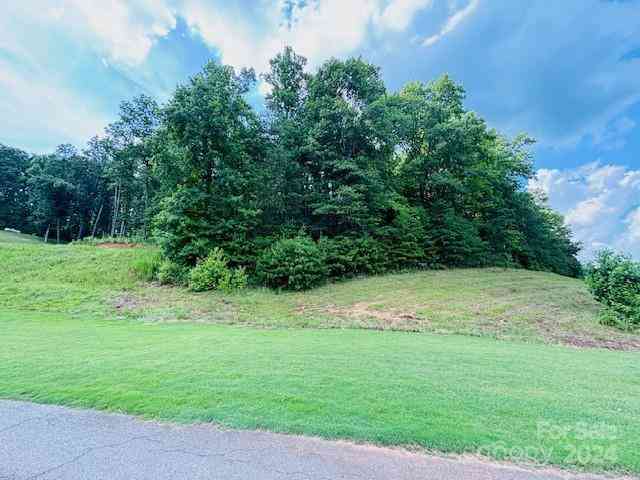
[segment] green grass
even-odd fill
[[[640,335],[621,332],[598,322],[599,305],[591,298],[582,281],[549,273],[507,269],[481,269],[426,271],[358,279],[329,285],[302,293],[275,293],[266,289],[257,288],[230,295],[215,293],[196,294],[183,289],[140,283],[131,273],[133,265],[142,258],[154,255],[156,251],[148,247],[114,249],[83,245],[60,246],[37,244],[4,244],[0,249],[0,267],[7,273],[0,278],[0,307],[76,314],[82,312],[149,322],[186,322],[229,324],[274,328],[356,328],[461,334],[527,342],[611,347],[625,349],[640,348]]]
[[[113,410],[178,422],[211,421],[233,427],[266,429],[396,445],[412,445],[445,452],[478,452],[509,460],[521,460],[522,450],[536,460],[566,467],[640,473],[640,365],[638,353],[546,345],[542,336],[517,334],[527,342],[457,335],[439,335],[356,329],[258,328],[254,326],[287,327],[369,326],[366,321],[346,314],[344,309],[415,313],[432,319],[428,328],[445,332],[468,329],[471,334],[499,336],[479,330],[474,305],[506,323],[526,317],[532,301],[522,282],[544,290],[533,294],[534,302],[548,302],[565,320],[552,326],[583,326],[592,335],[599,327],[592,316],[598,310],[586,299],[581,282],[541,273],[489,270],[426,272],[357,280],[329,286],[302,294],[277,294],[259,289],[227,297],[138,284],[129,269],[142,256],[155,253],[148,249],[110,249],[85,246],[0,245],[0,393],[2,397]],[[378,315],[380,323],[393,318]],[[514,331],[528,331],[520,325]]]
[[[0,230],[0,244],[7,243],[40,243],[42,240],[35,236],[3,230]]]

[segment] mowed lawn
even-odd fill
[[[418,446],[439,451],[479,453],[513,461],[532,459],[567,467],[640,473],[640,357],[638,351],[614,351],[520,342],[470,336],[356,329],[274,328],[181,321],[151,322],[121,311],[128,297],[144,296],[148,287],[139,285],[129,270],[139,257],[153,253],[139,249],[108,250],[93,247],[4,245],[0,249],[0,397],[116,410],[148,417],[182,422],[211,421],[234,427],[265,429],[395,445]],[[239,322],[262,296],[299,309],[297,297],[249,289],[245,304],[232,295],[227,301]],[[327,289],[363,289],[359,280],[325,287],[303,299],[308,303],[327,294]],[[282,308],[286,319],[303,313]],[[332,304],[348,303],[337,295]],[[279,312],[273,305],[270,314]]]
[[[12,243],[10,244],[19,243],[40,243],[42,240],[37,237],[30,235],[4,230],[0,230],[0,244],[5,243]]]

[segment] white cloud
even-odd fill
[[[420,11],[430,6],[433,0],[396,0],[390,2],[383,10],[378,23],[384,28],[396,31],[402,31],[406,29],[412,21],[415,15]]]
[[[568,224],[580,227],[588,227],[592,226],[605,215],[615,213],[615,210],[607,206],[603,201],[602,197],[599,196],[579,202],[576,207],[568,211],[566,215],[566,220]]]
[[[481,0],[470,0],[466,7],[453,13],[446,21],[440,31],[436,34],[429,37],[424,40],[423,45],[427,47],[431,46],[456,29],[461,22],[475,12]]]
[[[594,144],[599,146],[604,150],[613,150],[622,148],[625,146],[628,134],[636,127],[636,122],[628,116],[624,116],[615,120],[603,128],[596,130],[593,136]]]
[[[207,44],[218,49],[224,62],[239,67],[254,66],[253,62],[259,56],[260,50],[264,48],[257,40],[259,33],[251,24],[244,20],[240,12],[236,12],[222,6],[212,6],[210,2],[202,0],[184,0],[181,5],[180,12],[192,30],[198,33]]]
[[[154,43],[175,28],[178,16],[183,17],[191,28],[199,34],[207,44],[219,51],[224,62],[239,67],[253,66],[260,71],[266,70],[269,60],[287,44],[309,58],[311,66],[329,58],[352,52],[363,44],[372,25],[379,31],[402,31],[408,27],[417,13],[430,6],[433,0],[313,0],[289,8],[288,19],[283,16],[285,0],[259,0],[251,7],[221,0],[111,0],[104,2],[81,0],[24,0],[1,7],[0,24],[0,48],[11,48],[16,55],[26,54],[29,49],[20,49],[19,45],[27,40],[24,31],[60,29],[63,33],[122,67],[135,67],[145,61]],[[10,21],[17,18],[19,22]]]
[[[205,42],[219,50],[223,62],[239,67],[254,67],[260,72],[268,70],[268,61],[286,45],[291,45],[297,52],[308,57],[312,65],[321,62],[329,57],[351,52],[361,45],[367,33],[367,27],[376,11],[376,3],[372,0],[353,0],[346,2],[339,0],[325,0],[321,2],[310,2],[305,5],[292,9],[290,22],[284,23],[280,15],[281,7],[278,3],[266,6],[261,19],[262,23],[244,21],[239,13],[228,7],[214,8],[202,0],[185,0],[181,11],[190,27],[199,32]]]
[[[398,31],[409,25],[417,12],[432,0],[311,0],[286,11],[284,0],[255,0],[252,6],[218,0],[108,0],[101,2],[90,0],[22,0],[0,2],[0,51],[3,55],[0,100],[0,113],[5,120],[1,139],[29,149],[46,150],[60,141],[82,142],[90,135],[99,132],[107,121],[105,97],[115,92],[119,95],[113,102],[120,100],[123,85],[143,85],[151,90],[158,83],[155,70],[146,62],[154,45],[173,30],[181,17],[211,47],[219,51],[223,62],[237,67],[252,66],[260,72],[268,70],[268,61],[287,44],[309,58],[310,69],[332,56],[340,56],[353,53],[363,46],[372,32]],[[83,84],[90,79],[89,69],[101,77],[97,84],[104,84],[105,73],[119,82],[112,90],[95,92]],[[258,90],[264,95],[268,86],[262,82]]]
[[[554,170],[542,169],[537,172],[537,177],[529,182],[529,190],[540,190],[545,193],[551,206],[564,214],[567,223],[574,233],[575,238],[583,243],[584,249],[581,256],[585,259],[591,259],[596,251],[606,247],[616,249],[640,259],[640,170],[632,170],[619,165],[604,165],[594,162],[572,170]]]
[[[625,222],[628,226],[629,240],[640,243],[640,206],[629,215]]]
[[[183,0],[177,10],[193,30],[199,33],[206,43],[220,52],[223,62],[239,67],[253,66],[260,73],[268,69],[268,61],[286,45],[290,45],[299,53],[308,58],[310,67],[316,66],[331,57],[352,53],[362,46],[373,26],[379,31],[401,31],[407,28],[417,13],[430,6],[433,0],[394,0],[387,2],[380,0],[320,0],[308,2],[304,5],[291,7],[289,19],[282,19],[283,2],[264,3],[248,21],[244,11],[237,11],[235,7],[222,3],[214,5],[204,0]]]
[[[67,21],[73,25],[75,29],[82,25],[87,31],[82,33],[98,41],[112,60],[129,65],[136,65],[145,60],[155,41],[159,38],[164,36],[175,27],[176,23],[175,13],[167,6],[163,0],[111,0],[107,3],[82,0],[64,0],[62,5],[63,11],[60,20]],[[58,17],[61,14],[56,10]]]
[[[327,58],[351,52],[358,48],[366,38],[368,26],[378,11],[378,3],[371,0],[354,0],[347,2],[340,0],[326,0],[316,5],[310,4],[298,10],[291,28],[287,31],[281,31],[278,37],[281,44],[285,43],[291,45],[305,55],[314,63],[318,63]]]
[[[69,142],[79,144],[100,131],[108,123],[108,119],[92,110],[71,92],[58,85],[52,84],[46,74],[32,76],[13,69],[4,62],[0,60],[0,102],[2,106],[3,128],[3,136],[15,131],[16,138],[11,138],[13,144],[25,144],[30,141],[45,141],[55,137],[55,143]],[[34,130],[38,132],[39,139],[32,139]]]
[[[176,26],[176,18],[175,13],[164,0],[111,0],[104,2],[81,0],[24,0],[20,2],[10,2],[2,7],[5,21],[0,20],[0,47],[21,55],[33,49],[31,43],[36,43],[39,32],[56,31],[75,40],[88,48],[92,48],[113,61],[128,66],[134,66],[144,61],[156,40],[164,36]],[[32,39],[26,34],[26,30],[37,38]]]

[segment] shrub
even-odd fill
[[[328,271],[323,253],[316,243],[305,237],[295,237],[297,238],[279,240],[265,250],[258,260],[256,268],[256,273],[259,279],[267,286],[273,288],[291,290],[303,290],[311,288],[324,282],[328,275]]]
[[[425,263],[425,245],[427,237],[424,227],[424,219],[425,215],[422,209],[409,207],[401,204],[396,204],[392,210],[393,220],[390,224],[377,229],[376,237],[382,244],[385,254],[383,255],[385,270],[399,270],[409,268],[415,268]]]
[[[433,262],[437,264],[455,267],[469,267],[486,266],[489,253],[487,244],[481,239],[477,225],[472,221],[459,214],[450,206],[435,215],[428,221],[426,249]]]
[[[137,278],[144,281],[152,281],[155,279],[162,261],[159,253],[141,250],[140,257],[136,259],[132,266],[132,271]]]
[[[324,238],[320,240],[319,245],[323,253],[330,278],[346,278],[364,274],[379,274],[391,270],[398,270],[405,268],[416,267],[422,256],[421,247],[411,240],[403,240],[390,235],[382,240],[370,236]],[[392,231],[391,227],[385,230],[381,229],[386,234]],[[393,242],[394,237],[398,242]]]
[[[211,239],[212,222],[202,216],[209,211],[206,194],[194,188],[179,187],[176,191],[161,202],[159,213],[154,217],[153,226],[153,232],[155,240],[160,246],[166,258],[184,265],[195,265],[199,259],[204,258],[214,245]]]
[[[341,278],[353,276],[360,273],[357,269],[355,263],[355,258],[357,254],[357,250],[353,239],[348,237],[329,238],[323,237],[318,244],[324,258],[327,269],[328,276],[332,278]]]
[[[228,274],[223,275],[218,284],[218,289],[226,292],[230,292],[236,290],[242,289],[246,287],[248,282],[248,276],[244,267],[240,267],[228,270]]]
[[[600,319],[603,323],[629,329],[640,327],[640,263],[634,262],[629,258],[606,250],[598,254],[595,262],[587,267],[586,283],[594,298],[606,307]]]
[[[169,260],[164,260],[159,266],[156,278],[163,285],[179,285],[177,286],[187,285],[190,271],[188,267]]]
[[[189,273],[189,288],[194,291],[204,291],[217,289],[225,291],[229,291],[245,287],[247,283],[247,276],[244,268],[230,269],[228,265],[228,260],[220,248],[214,248],[205,259],[199,262]]]

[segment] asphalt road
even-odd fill
[[[225,430],[209,425],[182,426],[144,421],[130,416],[13,401],[0,401],[0,480],[46,479],[137,480],[215,479],[320,480],[347,479],[352,480],[397,479],[472,480],[476,479],[521,480],[592,479],[600,477],[571,475],[555,471],[533,471],[469,459],[440,458],[398,450],[262,432]]]

